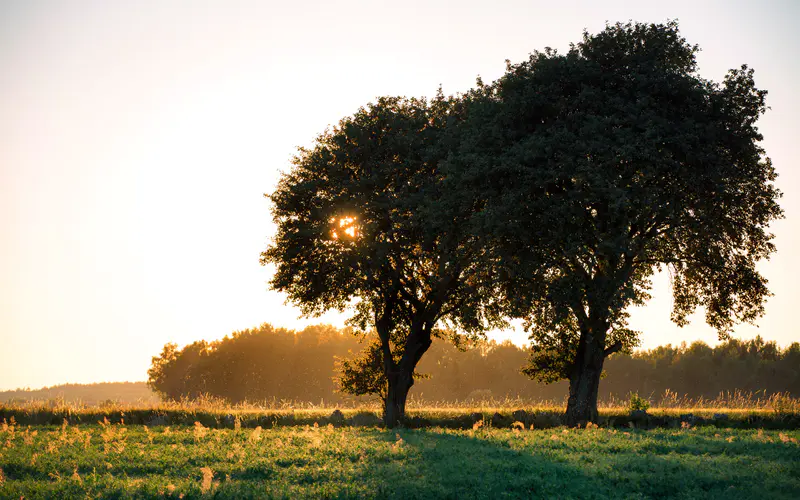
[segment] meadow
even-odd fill
[[[362,409],[345,410],[339,419],[317,408],[294,412],[293,426],[273,420],[268,428],[258,425],[260,418],[243,411],[217,415],[184,409],[185,415],[207,417],[204,422],[142,425],[114,413],[92,422],[88,414],[63,417],[60,425],[20,423],[7,417],[0,428],[0,498],[508,498],[800,498],[800,431],[741,428],[706,419],[704,426],[685,423],[673,428],[597,427],[570,429],[551,419],[549,427],[514,422],[501,428],[488,410],[466,428],[427,427],[419,429],[383,429],[375,422],[376,414]],[[418,419],[435,417],[434,410],[415,410]],[[458,413],[458,409],[439,409],[440,413]],[[538,414],[551,415],[546,408]]]

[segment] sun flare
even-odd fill
[[[355,239],[358,233],[356,223],[357,218],[354,216],[346,216],[342,217],[331,219],[331,222],[334,226],[339,228],[339,232],[335,229],[332,230],[332,239],[339,239],[341,231],[342,237],[353,239]]]

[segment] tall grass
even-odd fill
[[[318,403],[278,399],[238,403],[232,404],[223,399],[210,396],[202,396],[195,399],[183,399],[179,401],[141,402],[134,404],[126,404],[109,401],[99,405],[91,405],[59,399],[14,401],[0,403],[0,408],[34,411],[62,411],[79,412],[85,410],[102,410],[111,411],[138,410],[236,412],[281,411],[312,411],[340,409],[380,411],[381,405],[380,400],[356,401],[334,404],[322,400]],[[667,389],[663,394],[639,395],[651,403],[651,410],[679,409],[717,410],[721,409],[744,410],[763,410],[784,413],[800,413],[800,398],[795,398],[788,393],[767,394],[763,391],[749,392],[739,390],[722,392],[715,398],[692,398]],[[407,410],[440,409],[467,410],[478,408],[488,408],[509,410],[531,408],[563,411],[567,404],[567,397],[560,400],[551,399],[533,400],[517,397],[496,398],[492,397],[460,400],[430,400],[410,397],[407,404]],[[629,399],[610,396],[598,400],[598,410],[618,410],[628,407]]]
[[[136,405],[107,404],[93,407],[49,401],[35,401],[0,403],[0,419],[13,419],[24,425],[60,424],[65,420],[71,423],[94,423],[105,420],[152,426],[161,425],[192,425],[195,421],[212,428],[233,428],[238,425],[250,428],[322,424],[379,425],[382,409],[378,400],[334,407],[322,401],[318,404],[280,400],[243,403],[232,405],[221,399],[203,397],[199,399]],[[729,425],[744,427],[800,428],[800,400],[787,394],[767,395],[737,391],[721,394],[715,399],[679,397],[673,392],[668,391],[658,397],[642,396],[651,405],[648,412],[667,423],[687,413],[708,419],[723,413],[733,418]],[[487,399],[460,401],[436,401],[410,399],[406,414],[414,426],[471,427],[475,418],[513,423],[516,410],[523,410],[529,415],[539,415],[548,426],[560,425],[567,401],[540,400],[534,401],[519,398]],[[600,401],[599,410],[601,419],[612,425],[626,425],[629,416],[630,400],[609,398]],[[333,409],[340,409],[341,415],[335,416]]]
[[[62,398],[46,399],[14,400],[0,403],[0,408],[9,408],[42,411],[54,410],[78,412],[83,410],[98,409],[111,411],[129,409],[141,410],[239,412],[268,411],[304,411],[342,409],[380,411],[381,405],[380,400],[363,398],[342,402],[332,403],[321,399],[318,403],[285,399],[250,401],[231,404],[224,399],[208,395],[193,399],[184,398],[178,401],[161,401],[157,402],[141,400],[133,404],[107,400],[94,405],[77,400],[68,401]],[[769,394],[764,391],[744,391],[738,390],[721,392],[714,398],[692,398],[668,389],[660,394],[638,394],[650,403],[653,410],[666,409],[702,409],[763,410],[790,413],[800,412],[800,398],[792,397],[789,392]],[[535,408],[564,411],[568,398],[532,400],[520,397],[493,398],[490,394],[486,397],[475,397],[457,400],[433,400],[422,398],[410,397],[407,404],[409,411],[435,408],[442,409],[465,410],[477,408],[490,408],[510,410],[525,408]],[[598,408],[604,410],[616,410],[628,407],[629,399],[608,396],[598,399]]]

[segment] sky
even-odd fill
[[[267,285],[272,270],[258,262],[275,229],[264,194],[270,192],[298,146],[307,146],[326,128],[381,95],[433,96],[440,84],[447,95],[469,90],[479,75],[487,83],[503,75],[506,58],[515,63],[548,46],[564,51],[587,29],[596,34],[609,21],[662,22],[678,18],[683,37],[702,48],[698,58],[701,76],[720,81],[727,70],[745,63],[754,68],[757,87],[767,89],[770,111],[759,121],[763,145],[776,167],[786,218],[772,225],[778,252],[760,267],[774,293],[758,326],[736,327],[735,336],[746,339],[758,334],[783,346],[800,339],[793,315],[800,300],[796,279],[800,274],[800,177],[796,171],[800,105],[796,84],[800,79],[799,1],[531,1],[250,1],[3,1],[0,6],[0,390],[61,384],[146,379],[151,360],[168,341],[182,346],[199,339],[211,340],[266,322],[295,329],[321,322],[342,325],[346,315],[331,313],[319,318],[303,318]],[[632,327],[642,331],[642,348],[700,340],[714,345],[718,337],[698,313],[689,327],[679,328],[669,322],[671,299],[666,276],[658,275],[650,304],[632,311]],[[526,342],[524,332],[512,330],[492,333],[492,338]]]

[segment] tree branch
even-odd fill
[[[612,354],[621,350],[623,346],[622,341],[618,341],[613,344],[605,349],[604,350],[604,357],[607,357]]]

